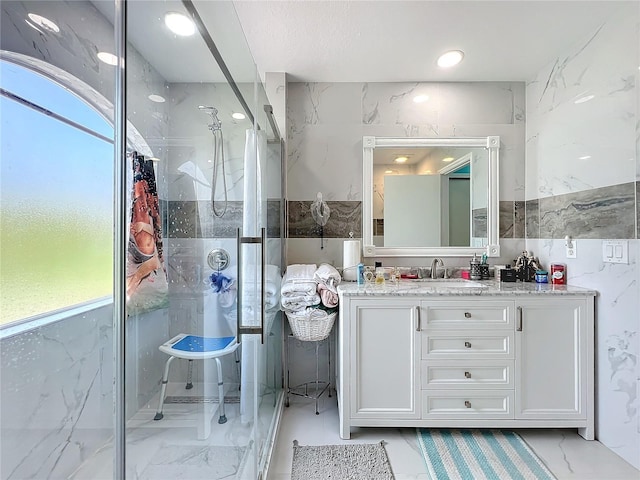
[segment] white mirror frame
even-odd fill
[[[444,257],[481,255],[485,253],[490,257],[496,257],[500,256],[499,235],[499,156],[500,136],[493,136],[474,138],[428,138],[406,137],[385,137],[363,136],[363,204],[362,208],[363,216],[363,257]],[[488,188],[487,228],[488,240],[487,246],[479,248],[473,247],[376,247],[373,243],[373,158],[374,148],[383,147],[437,147],[437,146],[460,147],[485,147],[489,150],[488,175],[489,182]]]

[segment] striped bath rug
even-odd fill
[[[510,431],[469,429],[417,429],[418,442],[427,466],[429,478],[433,480],[503,480],[507,479],[536,480],[548,480],[556,478],[523,440],[520,436]]]

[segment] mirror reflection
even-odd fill
[[[464,138],[377,137],[364,136],[363,141],[363,251],[364,257],[449,256],[462,256],[485,253],[489,256],[499,256],[498,219],[498,159],[500,136]]]
[[[483,147],[434,146],[413,148],[405,147],[375,148],[373,154],[373,244],[377,247],[481,247],[487,245],[488,167],[488,150]]]

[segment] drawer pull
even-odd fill
[[[470,342],[466,341],[465,342],[464,344],[465,348],[471,348],[471,346],[472,346]]]
[[[516,331],[522,331],[523,329],[523,310],[522,306],[518,306],[517,309],[517,318]]]
[[[465,318],[471,318],[471,313],[469,312],[465,312],[464,314]]]
[[[466,408],[471,408],[471,406],[472,406],[470,401],[466,400],[465,401],[464,403]]]
[[[467,371],[465,371],[464,375],[467,379],[471,378],[471,373]]]

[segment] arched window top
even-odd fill
[[[45,77],[38,72],[0,58],[0,71],[1,87],[9,92],[66,118],[106,137],[113,138],[113,128],[109,121],[95,109],[71,90]]]

